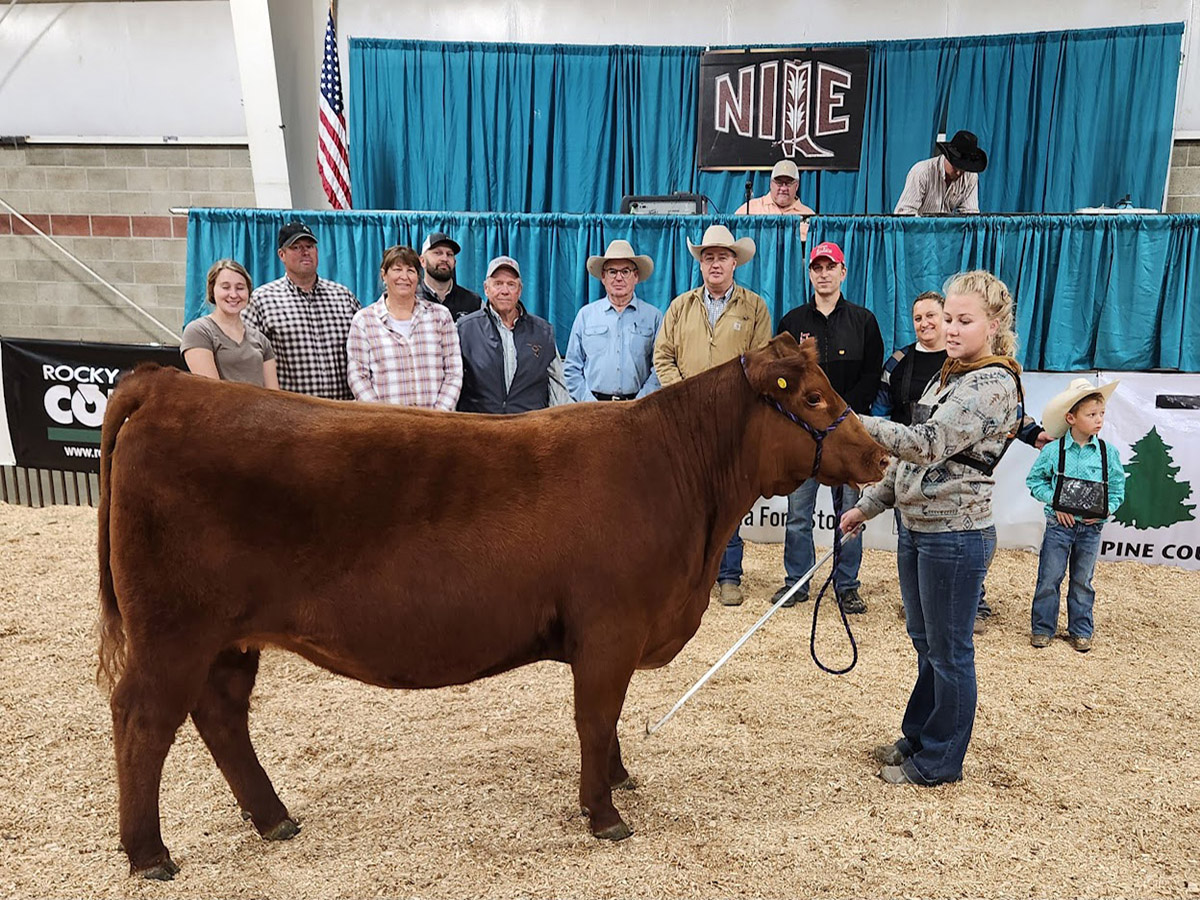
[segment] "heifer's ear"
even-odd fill
[[[797,389],[805,373],[818,363],[811,339],[798,346],[793,337],[785,332],[759,350],[747,355],[746,360],[747,377],[753,389],[758,393],[781,401]]]
[[[792,334],[790,332],[784,331],[775,338],[771,343],[775,344],[786,353],[790,353],[798,346],[799,346]]]

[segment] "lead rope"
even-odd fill
[[[833,589],[844,628],[852,647],[852,660],[845,669],[833,669],[820,662],[815,649],[815,640],[818,612],[822,597],[833,582],[835,572],[840,559],[842,543],[840,520],[842,512],[843,494],[841,485],[832,489],[834,514],[833,545],[831,571],[816,598],[813,609],[813,621],[810,636],[810,653],[816,665],[827,673],[837,675],[846,674],[855,667],[858,657],[857,646],[841,601]],[[761,399],[808,433],[815,442],[814,462],[811,477],[817,476],[822,458],[824,439],[852,414],[852,407],[848,404],[840,415],[826,429],[817,429],[783,406],[779,401],[767,394],[761,394]],[[740,358],[743,373],[750,383],[750,377],[746,365],[746,358],[744,353]]]
[[[837,595],[835,587],[833,592],[841,619],[852,650],[852,659],[846,668],[835,669],[825,665],[818,656],[815,645],[819,607],[827,589],[833,584],[835,574],[840,560],[842,548],[842,538],[840,526],[843,502],[843,489],[840,485],[832,488],[834,517],[833,538],[833,552],[830,572],[817,595],[814,603],[810,636],[810,654],[815,664],[824,672],[834,675],[842,675],[848,673],[855,667],[858,657],[857,645],[841,600]]]

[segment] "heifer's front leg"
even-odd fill
[[[285,840],[298,833],[299,827],[278,797],[252,746],[248,729],[249,702],[258,670],[259,650],[244,652],[231,648],[220,653],[210,668],[207,680],[196,706],[191,713],[194,724],[228,783],[236,799],[265,840]]]
[[[632,665],[616,670],[611,659],[603,660],[592,658],[573,662],[575,697],[575,718],[581,746],[580,805],[589,818],[593,834],[600,839],[621,840],[633,832],[621,818],[612,802],[611,792],[613,775],[622,773],[629,778],[620,762],[616,727],[633,670]],[[613,773],[612,762],[615,757],[619,772]]]
[[[161,838],[159,811],[159,794],[163,764],[179,727],[186,717],[198,686],[176,673],[152,673],[131,667],[121,677],[111,696],[119,799],[119,827],[121,844],[129,859],[132,873],[150,879],[169,880],[178,870]]]

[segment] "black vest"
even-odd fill
[[[463,385],[457,408],[461,411],[498,414],[517,413],[549,407],[549,368],[557,354],[553,329],[548,321],[528,313],[522,308],[512,331],[517,357],[517,366],[510,389],[505,392],[503,348],[497,325],[487,309],[482,309],[463,317],[457,324],[463,361]]]

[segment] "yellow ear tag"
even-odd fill
[[[778,386],[782,389],[786,389],[788,385],[786,379],[780,376],[777,381]]]

